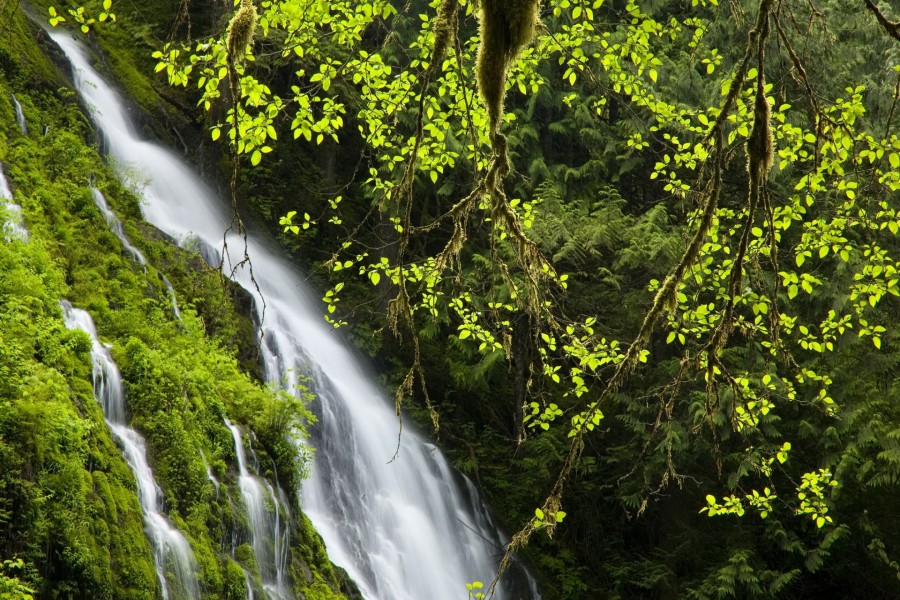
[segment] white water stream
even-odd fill
[[[10,97],[12,97],[13,106],[14,106],[17,124],[18,124],[22,135],[27,135],[27,126],[23,108],[14,94]]]
[[[302,374],[311,376],[319,422],[311,431],[311,444],[317,448],[311,476],[302,489],[303,508],[325,540],[330,558],[349,572],[367,600],[461,600],[467,597],[466,582],[491,582],[505,542],[470,483],[452,471],[440,451],[409,427],[402,433],[398,457],[392,461],[397,446],[399,422],[390,403],[362,365],[323,321],[321,303],[313,299],[299,271],[263,236],[250,233],[247,248],[266,308],[263,323],[263,354],[267,379],[295,393]],[[222,248],[223,235],[232,219],[227,203],[216,196],[184,161],[169,150],[138,137],[119,97],[92,67],[81,46],[69,33],[55,30],[49,33],[72,63],[76,85],[117,166],[137,170],[148,180],[142,206],[146,220],[184,244],[197,239],[202,249]],[[502,584],[496,597],[511,600],[531,600],[539,597],[528,574],[521,576],[518,589]],[[243,257],[243,239],[229,233],[224,269],[230,270]],[[237,268],[234,278],[263,304],[246,268]]]
[[[238,462],[239,476],[238,481],[250,528],[251,543],[256,557],[260,576],[266,596],[274,600],[288,600],[294,598],[287,577],[289,534],[282,513],[284,509],[272,486],[249,472],[240,428],[226,420],[226,425],[232,433]],[[248,586],[248,590],[252,596],[252,588]]]
[[[200,595],[193,553],[186,539],[163,515],[162,494],[156,483],[147,460],[146,445],[141,435],[126,425],[126,410],[124,386],[119,372],[107,348],[99,341],[93,320],[86,311],[75,308],[68,302],[62,301],[65,324],[70,329],[79,329],[89,334],[92,341],[91,355],[93,366],[93,384],[95,397],[101,405],[107,424],[127,463],[135,475],[146,531],[154,553],[154,559],[164,600],[197,599]]]
[[[13,202],[13,193],[7,180],[4,173],[2,164],[0,164],[0,203],[6,214],[6,218],[0,225],[0,229],[3,233],[3,237],[8,241],[14,239],[18,239],[27,242],[29,238],[29,233],[24,224],[21,207]]]
[[[131,258],[146,270],[147,260],[141,251],[133,246],[124,231],[123,225],[118,217],[110,208],[104,194],[99,190],[92,186],[90,189],[95,203],[98,207],[103,215],[111,231],[116,235]]]
[[[136,262],[142,267],[146,274],[147,269],[147,261],[142,252],[133,245],[125,233],[123,225],[121,221],[109,206],[104,194],[96,188],[91,186],[91,192],[95,203],[98,207],[103,215],[110,229],[118,238],[126,251],[131,257]],[[172,285],[168,278],[160,274],[164,285],[166,285],[174,316],[181,321],[181,314],[178,306],[176,294]]]

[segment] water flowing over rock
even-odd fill
[[[103,215],[111,231],[115,234],[122,244],[127,253],[131,256],[133,260],[146,269],[147,262],[145,257],[141,251],[134,247],[125,233],[123,226],[120,220],[110,208],[104,194],[99,190],[92,186],[90,189],[95,203],[98,207]]]
[[[451,470],[443,454],[410,427],[404,429],[396,459],[399,423],[391,404],[363,366],[323,320],[321,304],[312,298],[303,277],[267,238],[250,231],[245,246],[253,264],[253,280],[247,267],[236,267],[232,277],[255,296],[258,315],[265,305],[262,334],[266,378],[295,394],[302,383],[318,396],[313,407],[320,420],[311,430],[311,444],[317,448],[310,477],[302,489],[303,508],[325,540],[331,560],[345,568],[368,600],[458,600],[467,596],[466,582],[492,580],[506,541],[479,499],[473,501],[469,484]],[[77,86],[115,164],[124,169],[137,169],[148,182],[144,190],[143,216],[152,224],[182,242],[219,247],[232,219],[228,203],[217,197],[182,159],[163,147],[139,138],[117,95],[94,70],[77,41],[68,32],[49,32],[72,63]],[[223,268],[229,273],[243,259],[244,239],[232,232],[228,234]],[[501,582],[495,598],[510,600],[539,598],[528,575],[524,575],[524,590],[512,590],[508,581]]]
[[[216,492],[216,498],[219,499],[220,489],[221,485],[219,481],[215,476],[211,467],[202,451],[201,452],[201,456],[207,476],[207,478],[213,486]]]
[[[284,506],[279,496],[270,484],[250,473],[248,466],[240,428],[226,420],[226,425],[232,433],[239,470],[238,481],[250,529],[251,543],[256,557],[259,573],[267,599],[276,600],[289,600],[294,598],[287,577],[289,532],[284,514]]]
[[[142,436],[126,425],[126,407],[124,386],[119,372],[107,348],[99,341],[94,323],[90,315],[86,311],[73,307],[68,301],[61,301],[65,323],[69,329],[77,329],[88,333],[92,339],[91,355],[93,366],[93,385],[95,398],[100,403],[108,426],[135,478],[147,535],[154,553],[154,559],[164,600],[198,599],[200,595],[193,553],[185,537],[173,527],[162,513],[162,493],[157,484],[147,460],[146,444]]]
[[[101,211],[110,229],[118,238],[126,251],[146,272],[147,268],[147,262],[146,258],[140,250],[134,247],[124,231],[123,225],[121,221],[109,206],[104,194],[99,190],[92,186],[90,189],[95,203]],[[181,321],[181,314],[179,309],[176,295],[173,286],[166,276],[161,275],[162,281],[166,285],[173,311],[174,316]]]
[[[14,106],[17,124],[18,124],[22,135],[27,135],[27,125],[23,109],[21,105],[15,95],[11,95],[13,106]]]
[[[29,238],[29,231],[24,225],[21,207],[13,202],[13,194],[4,173],[2,164],[0,164],[0,205],[6,213],[6,217],[2,224],[3,237],[8,241],[18,239],[27,242]]]

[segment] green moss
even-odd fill
[[[225,563],[224,572],[223,600],[243,600],[248,597],[247,590],[247,582],[244,571],[238,564],[228,558]]]
[[[2,13],[4,34],[0,39],[0,74],[5,80],[21,84],[40,82],[60,82],[60,75],[40,49],[33,34],[36,28],[28,19],[23,11],[0,5],[4,9]],[[1,111],[0,117],[6,117]]]
[[[301,401],[284,401],[240,368],[255,363],[253,323],[234,308],[239,295],[216,274],[202,268],[197,254],[174,247],[139,220],[138,198],[121,184],[91,144],[92,134],[70,91],[59,90],[17,10],[13,37],[0,40],[0,99],[14,91],[28,112],[29,123],[50,124],[47,135],[18,136],[11,108],[0,100],[0,155],[31,234],[30,244],[0,242],[0,544],[35,568],[16,574],[16,580],[39,591],[40,597],[156,600],[160,592],[133,476],[112,439],[93,394],[89,336],[65,328],[58,302],[62,297],[91,312],[102,340],[109,345],[125,380],[132,423],[147,439],[148,455],[172,521],[187,537],[196,557],[204,598],[246,598],[244,572],[220,542],[245,526],[227,476],[235,458],[225,416],[255,431],[263,464],[276,464],[282,485],[294,490],[304,472],[305,458],[285,437],[292,428],[302,426],[307,413]],[[340,586],[319,539],[314,551],[305,549],[306,539],[318,540],[303,517],[294,555],[308,555],[312,576],[301,581],[321,597]],[[128,236],[150,261],[146,271],[129,259],[92,200],[89,183],[100,188],[122,219]],[[128,72],[142,104],[159,102],[125,51],[110,59],[114,71]],[[234,555],[258,584],[258,572],[251,548],[243,544]],[[175,285],[184,321],[174,319],[162,275]],[[220,496],[208,479],[203,455],[224,483]],[[100,44],[124,44],[123,39],[104,34]]]

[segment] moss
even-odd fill
[[[247,582],[244,571],[238,564],[228,558],[225,563],[224,572],[223,600],[243,600],[248,597]]]
[[[228,25],[226,36],[226,42],[229,64],[233,66],[242,62],[247,47],[252,44],[257,22],[257,11],[251,0],[242,0],[239,10],[234,15]]]
[[[138,198],[121,184],[90,143],[93,137],[70,92],[55,89],[55,79],[41,71],[39,53],[32,62],[27,53],[38,49],[26,27],[0,42],[0,99],[14,91],[28,111],[29,122],[51,124],[46,137],[16,135],[13,111],[0,100],[0,155],[31,234],[31,242],[0,245],[0,543],[35,567],[21,578],[47,598],[157,599],[160,593],[133,476],[111,437],[93,395],[89,337],[65,328],[57,301],[64,297],[92,314],[103,342],[108,343],[125,379],[133,425],[146,437],[150,461],[174,524],[187,536],[196,557],[205,598],[245,598],[244,573],[222,545],[241,516],[232,512],[236,492],[225,481],[219,498],[207,476],[202,454],[222,479],[234,461],[231,437],[223,422],[226,416],[256,431],[264,464],[276,464],[283,483],[297,485],[302,457],[285,440],[286,432],[305,418],[302,403],[286,403],[241,369],[237,357],[242,347],[246,363],[255,360],[245,348],[253,343],[252,323],[235,311],[235,294],[216,274],[202,268],[196,254],[172,246],[148,226],[135,224],[140,214]],[[147,256],[150,266],[144,270],[127,256],[92,200],[88,182],[103,190],[133,243]],[[141,104],[159,102],[125,50],[110,60],[112,67],[136,81],[128,90],[143,88]],[[303,582],[339,589],[340,584],[320,541],[309,562],[316,575]],[[173,318],[162,276],[174,283],[184,321]],[[258,581],[252,550],[244,544],[234,554]],[[101,44],[125,44],[113,36],[102,35]],[[26,63],[9,49],[22,47]],[[311,529],[303,538],[316,539]]]
[[[23,11],[17,8],[10,11],[7,7],[2,14],[4,35],[0,37],[0,75],[7,81],[23,85],[48,82],[56,83],[61,81],[58,71],[43,53],[35,38],[36,27],[31,23]]]
[[[492,132],[498,131],[502,116],[507,73],[509,68],[523,48],[531,42],[538,22],[539,0],[481,0],[479,13],[479,31],[480,39],[477,63],[477,74],[479,89],[487,108]]]

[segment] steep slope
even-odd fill
[[[0,559],[0,595],[7,597],[145,599],[176,596],[161,587],[135,480],[94,396],[99,379],[91,360],[92,340],[84,332],[66,327],[60,302],[65,299],[92,316],[100,339],[121,371],[128,408],[127,421],[145,438],[147,458],[160,490],[164,519],[187,540],[194,558],[202,598],[245,598],[262,589],[246,505],[242,500],[236,451],[226,418],[248,431],[247,449],[260,456],[260,473],[272,487],[293,490],[307,468],[302,449],[288,442],[286,435],[293,426],[302,427],[308,414],[300,402],[287,403],[246,373],[257,368],[252,323],[234,308],[246,300],[191,252],[178,249],[140,220],[135,180],[131,191],[121,185],[93,148],[93,132],[70,91],[60,87],[63,78],[43,56],[34,31],[19,7],[4,4],[0,40],[0,159],[13,203],[20,205],[28,239],[6,234],[0,242]],[[291,497],[289,574],[296,597],[341,598],[353,586],[329,563],[321,542]],[[121,224],[117,232],[96,200],[100,191]],[[26,123],[25,131],[19,127],[13,93]],[[170,288],[177,298],[180,314],[174,313]]]

